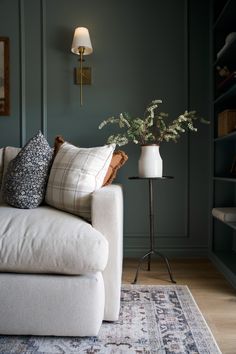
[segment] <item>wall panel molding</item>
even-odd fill
[[[182,247],[182,243],[185,239],[187,244],[195,244],[195,234],[190,224],[191,220],[191,209],[192,205],[191,186],[190,177],[191,179],[191,139],[189,131],[186,135],[186,155],[187,165],[184,172],[186,177],[186,183],[183,187],[186,197],[184,198],[186,207],[184,211],[183,232],[173,232],[169,233],[161,232],[156,232],[154,236],[156,244],[160,246],[160,249],[165,249],[162,247],[163,243],[167,243],[171,246],[165,248],[171,250],[173,244],[177,239],[181,241],[181,247],[173,253],[181,254],[181,250],[184,248],[187,255],[190,248]],[[185,38],[184,39],[184,56],[185,64],[184,68],[185,90],[184,92],[185,104],[187,110],[194,108],[190,106],[191,87],[190,83],[191,75],[190,59],[191,61],[190,48],[190,39],[192,27],[191,17],[192,15],[191,0],[184,0],[184,21],[183,25],[185,30],[184,31]],[[124,234],[125,246],[128,255],[133,253],[137,255],[142,249],[144,250],[149,243],[149,233],[147,232],[138,233],[128,232]],[[200,254],[206,255],[206,246],[200,247],[190,246],[191,251],[190,254],[197,254],[198,250],[194,253],[193,251],[198,249]],[[158,225],[158,211],[154,218]],[[149,218],[148,211],[143,217]]]
[[[184,222],[183,229],[183,233],[168,233],[158,232],[153,235],[156,240],[173,239],[191,239],[190,228],[190,208],[191,204],[190,187],[190,161],[191,157],[190,146],[190,135],[187,131],[186,138],[186,157],[187,165],[185,169],[186,177],[186,183],[183,187],[184,192],[186,197],[185,198]],[[183,56],[185,64],[184,67],[184,71],[185,87],[184,94],[185,106],[187,110],[190,110],[190,48],[189,44],[190,38],[190,0],[184,0],[184,6],[183,4],[184,14],[184,19],[183,23],[184,33],[184,52]],[[129,241],[135,239],[141,239],[146,240],[147,246],[149,242],[149,233],[139,233],[125,232],[125,247],[129,247]],[[154,217],[154,222],[158,223],[159,216],[157,211]],[[149,221],[149,213],[148,211],[143,215],[144,219],[146,217]],[[158,191],[154,190],[154,193],[158,193]],[[148,193],[147,196],[148,199]]]
[[[46,38],[46,7],[45,0],[41,0],[40,4],[41,8],[41,97],[42,101],[41,106],[41,129],[45,137],[47,137],[47,65]]]
[[[20,126],[20,145],[23,146],[26,142],[26,80],[25,75],[26,77],[25,58],[25,24],[24,1],[22,0],[18,0],[19,16],[19,59],[20,63],[19,68],[20,66],[19,79],[19,98]]]
[[[189,43],[190,37],[189,33],[190,29],[190,6],[189,1],[191,0],[185,0],[185,57],[185,63],[186,61],[185,70],[186,70],[185,75],[186,81],[185,86],[186,90],[185,94],[186,100],[186,104],[187,110],[190,110],[190,48]],[[186,233],[185,237],[190,239],[190,134],[191,133],[187,132],[187,184],[186,189],[187,187],[186,196],[187,199],[186,203],[187,207],[186,218]]]
[[[1,32],[9,36],[12,47],[11,68],[11,79],[12,113],[11,117],[2,119],[0,138],[2,144],[23,145],[39,128],[52,144],[55,134],[62,134],[68,140],[88,147],[94,144],[102,144],[109,134],[109,130],[99,132],[98,125],[104,118],[122,111],[141,112],[147,100],[157,95],[165,98],[163,110],[170,113],[170,117],[183,109],[195,109],[203,116],[207,116],[208,92],[206,86],[208,64],[206,64],[208,39],[208,16],[201,16],[207,5],[193,0],[162,0],[158,2],[151,0],[148,5],[142,2],[137,3],[133,0],[126,2],[114,2],[103,0],[97,4],[90,0],[84,2],[65,0],[14,0],[10,2],[5,0],[0,3],[0,12],[6,14],[0,24]],[[155,240],[157,248],[163,249],[174,254],[204,252],[205,248],[200,246],[207,244],[208,230],[208,223],[206,207],[208,200],[206,180],[208,176],[206,151],[208,147],[208,136],[200,130],[196,135],[187,132],[175,148],[168,143],[163,149],[163,159],[166,158],[166,174],[174,174],[173,184],[154,187],[155,203]],[[123,185],[125,194],[124,241],[125,252],[134,255],[145,251],[149,241],[148,191],[146,185],[136,185],[127,181],[127,177],[135,172],[138,155],[135,147],[127,146],[129,161],[118,175],[117,181]],[[73,82],[73,70],[75,57],[69,52],[74,29],[78,22],[78,12],[80,22],[86,23],[91,32],[91,37],[94,42],[94,54],[89,60],[94,68],[95,79],[91,89],[86,88],[86,101],[83,107],[79,106],[78,89]],[[149,37],[152,44],[152,54],[148,60],[148,72],[144,66],[146,46],[144,40]],[[117,43],[128,54],[124,56],[116,51]],[[120,28],[119,18],[125,13],[127,14]],[[108,24],[111,31],[105,31],[104,23]],[[201,32],[199,28],[199,15],[201,19]],[[100,12],[101,6],[107,11]],[[144,24],[141,30],[140,21]],[[91,13],[91,5],[95,9]],[[116,36],[116,42],[111,40]]]

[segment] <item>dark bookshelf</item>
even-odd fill
[[[226,45],[226,38],[229,34],[236,31],[236,0],[231,0],[221,1],[213,0],[213,18],[211,38],[212,38],[212,56],[211,67],[213,71],[212,90],[212,125],[211,123],[212,134],[212,208],[231,207],[236,207],[236,179],[230,167],[234,160],[236,155],[236,130],[225,135],[217,137],[218,129],[218,121],[219,113],[225,110],[236,110],[236,39],[234,39]],[[209,254],[211,259],[228,280],[236,287],[236,222],[226,222],[218,219],[212,215],[211,232],[211,237],[209,245]],[[216,66],[227,67],[229,71],[228,75],[223,77],[219,75],[219,68]],[[220,51],[220,55],[217,55]]]

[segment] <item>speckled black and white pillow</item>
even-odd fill
[[[10,161],[8,168],[3,178],[2,195],[4,201],[14,207],[25,209],[35,208],[41,204],[44,199],[45,192],[53,155],[53,151],[50,147],[47,141],[41,132],[39,132],[32,138],[31,138],[14,159]]]

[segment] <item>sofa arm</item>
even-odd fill
[[[93,227],[103,234],[109,242],[109,254],[107,266],[103,272],[105,291],[105,309],[104,320],[111,321],[117,320],[119,316],[120,302],[121,279],[122,275],[123,247],[123,195],[121,186],[111,184],[113,185],[106,186],[94,192],[92,196],[92,223]]]

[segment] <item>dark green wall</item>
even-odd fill
[[[0,0],[0,36],[10,37],[10,77],[11,115],[7,117],[0,117],[0,146],[10,145],[21,146],[40,128],[52,144],[56,134],[61,134],[70,142],[85,147],[102,145],[110,132],[109,128],[100,132],[97,128],[99,123],[108,116],[127,111],[134,115],[141,115],[147,103],[156,98],[164,100],[161,110],[169,112],[171,119],[186,109],[196,109],[205,117],[209,116],[208,99],[209,90],[208,43],[208,24],[209,16],[208,1],[180,0],[150,0],[143,2],[132,0],[99,0]],[[180,256],[205,255],[208,237],[209,131],[209,126],[199,126],[198,134],[186,135],[177,144],[171,143],[161,145],[161,152],[164,162],[164,174],[174,176],[174,180],[159,182],[155,185],[155,208],[157,215],[155,229],[158,247],[170,255]],[[124,185],[125,208],[124,247],[125,255],[133,256],[141,254],[147,248],[148,234],[148,214],[147,185],[143,182],[128,181],[128,176],[137,174],[137,163],[140,152],[139,147],[131,145],[123,149],[129,154],[129,161],[119,174],[117,181]],[[77,62],[77,57],[70,52],[74,28],[78,26],[88,27],[94,50],[93,54],[85,58],[87,64],[92,66],[93,85],[84,87],[84,104],[81,108],[79,101],[79,87],[73,84],[73,69]]]

